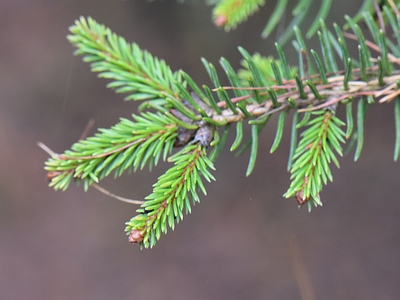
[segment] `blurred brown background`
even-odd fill
[[[284,132],[284,141],[275,154],[268,154],[274,137],[276,119],[272,120],[263,135],[257,167],[250,178],[245,177],[248,153],[238,158],[226,150],[216,163],[215,182],[208,185],[208,193],[177,228],[159,241],[154,249],[140,251],[137,245],[130,245],[123,231],[125,222],[135,214],[136,207],[113,200],[94,190],[85,193],[82,187],[71,186],[67,192],[55,192],[47,186],[43,167],[48,155],[36,146],[37,140],[45,143],[56,152],[62,152],[78,139],[91,118],[95,118],[97,127],[108,127],[118,122],[119,116],[128,117],[136,111],[136,103],[122,101],[123,97],[105,88],[106,81],[91,73],[88,65],[72,55],[73,48],[66,39],[68,28],[80,16],[91,16],[128,40],[137,42],[142,48],[167,61],[173,69],[184,69],[200,83],[209,83],[199,57],[204,57],[218,66],[219,56],[227,57],[237,69],[240,57],[236,48],[239,44],[252,53],[256,51],[277,56],[273,46],[273,38],[262,40],[260,34],[274,5],[275,0],[234,32],[226,33],[215,28],[211,21],[211,9],[200,0],[179,4],[175,1],[76,1],[2,0],[0,15],[0,299],[314,299],[398,299],[400,267],[400,192],[398,163],[393,163],[394,126],[392,104],[374,106],[368,113],[364,151],[359,162],[354,163],[351,155],[340,159],[341,170],[333,168],[334,182],[329,184],[322,193],[323,206],[308,213],[306,208],[298,209],[295,201],[281,198],[289,184],[289,175],[286,171],[289,131]],[[151,192],[151,186],[169,165],[162,164],[151,173],[145,171],[118,179],[107,179],[102,185],[120,195],[132,198],[142,198]],[[345,13],[353,15],[362,1],[335,1],[328,24],[334,20],[341,24]],[[291,45],[286,45],[287,53],[293,53]],[[291,64],[297,63],[293,54]]]

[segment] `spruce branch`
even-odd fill
[[[340,144],[345,142],[344,138],[345,134],[340,127],[346,124],[334,116],[333,110],[319,110],[311,114],[318,116],[307,123],[308,128],[301,134],[302,138],[299,143],[293,157],[294,162],[291,168],[291,184],[288,190],[283,196],[287,198],[296,197],[300,206],[308,202],[310,211],[311,207],[310,199],[314,205],[322,205],[319,194],[324,183],[326,186],[328,179],[333,182],[333,178],[329,166],[332,160],[339,169],[339,163],[334,153],[334,149],[340,156],[344,155]]]
[[[253,14],[259,10],[259,8],[265,4],[265,0],[222,0],[217,2],[213,10],[213,17],[215,26],[222,27],[226,30],[235,29],[241,23],[245,21]],[[310,0],[298,0],[297,4],[291,12],[292,18],[283,32],[279,34],[278,43],[285,44],[294,35],[293,28],[301,25],[310,12],[310,8],[319,5],[319,10],[315,17],[306,34],[307,39],[311,37],[321,28],[320,20],[325,20],[329,13],[332,4],[332,0],[324,0],[320,1]],[[274,9],[271,14],[265,27],[262,32],[262,37],[267,38],[284,18],[290,14],[287,11],[288,0],[278,0]],[[364,17],[364,13],[371,14],[376,12],[381,24],[385,24],[388,20],[383,17],[375,1],[369,0],[364,0],[359,10],[352,19],[356,23],[361,21]],[[400,4],[400,0],[389,0],[390,10],[397,11]],[[396,23],[393,18],[389,22]],[[384,5],[382,5],[384,12],[385,10]]]
[[[167,170],[167,172],[159,177],[158,181],[153,186],[153,192],[145,198],[146,202],[137,211],[139,214],[126,223],[126,227],[125,231],[129,234],[129,241],[133,243],[139,243],[141,247],[152,248],[160,238],[162,233],[167,233],[167,224],[171,229],[175,229],[175,223],[183,220],[184,213],[191,213],[191,205],[200,200],[198,195],[197,190],[201,190],[206,196],[206,190],[202,181],[201,177],[203,177],[209,182],[215,179],[209,170],[214,170],[213,164],[206,154],[205,148],[200,144],[190,144],[174,155],[167,160],[173,162],[174,166]]]
[[[337,155],[342,156],[342,144],[348,139],[356,145],[355,160],[359,159],[363,147],[365,118],[368,108],[376,104],[393,104],[396,130],[394,160],[400,155],[400,57],[400,40],[397,9],[383,5],[380,17],[394,34],[393,38],[375,24],[370,12],[362,15],[373,40],[367,40],[356,21],[346,18],[350,32],[345,32],[334,23],[334,33],[319,19],[318,34],[321,51],[309,50],[299,28],[294,28],[296,39],[293,44],[298,54],[298,66],[290,67],[280,44],[275,44],[279,59],[249,53],[240,46],[239,51],[243,57],[241,70],[235,71],[227,59],[221,58],[219,62],[230,84],[223,87],[216,67],[204,58],[202,62],[212,84],[200,87],[191,76],[183,71],[172,72],[165,62],[140,49],[138,45],[128,43],[109,29],[90,18],[80,18],[71,29],[70,41],[78,48],[76,52],[92,65],[92,70],[111,80],[108,86],[120,93],[129,93],[127,99],[144,100],[133,120],[123,119],[110,129],[101,129],[95,136],[79,141],[61,155],[53,155],[46,163],[50,185],[55,189],[66,189],[72,180],[84,183],[85,189],[114,172],[116,177],[127,171],[133,171],[157,165],[160,159],[175,164],[153,184],[153,191],[137,211],[137,215],[125,224],[130,241],[146,248],[153,247],[168,227],[174,229],[175,223],[183,219],[183,214],[191,212],[191,205],[199,201],[198,190],[207,193],[201,177],[208,181],[215,180],[211,173],[213,163],[224,148],[231,130],[235,130],[235,138],[229,150],[241,154],[249,149],[250,155],[246,175],[250,175],[255,168],[262,131],[274,114],[279,114],[277,130],[270,152],[276,151],[284,137],[283,129],[290,111],[294,111],[291,129],[288,168],[291,174],[291,183],[284,197],[297,199],[299,205],[322,205],[320,195],[324,186],[333,179],[330,167],[332,161],[339,168]],[[263,1],[221,1],[230,5],[247,3],[249,11],[254,11]],[[345,39],[356,40],[359,56],[353,57]],[[346,109],[346,123],[335,116],[336,110]],[[247,123],[251,128],[251,135],[246,139],[243,129]],[[298,7],[310,0],[299,1],[296,18],[305,13]],[[358,103],[354,121],[352,109],[355,99]],[[173,147],[184,147],[171,156]],[[304,127],[300,140],[297,144],[298,132]],[[329,6],[330,2],[326,1],[322,5]],[[346,133],[341,129],[346,124]]]
[[[240,23],[244,21],[251,15],[258,10],[260,6],[264,5],[265,0],[223,0],[214,8],[213,12],[215,23],[218,27],[223,27],[227,30],[234,28]]]
[[[396,67],[399,63],[397,52],[390,52],[390,39],[385,35],[385,31],[371,24],[372,14],[363,14],[374,41],[367,40],[357,24],[350,17],[346,18],[353,33],[344,32],[335,24],[336,39],[321,20],[319,36],[322,54],[322,60],[313,48],[310,56],[299,28],[295,28],[296,40],[295,47],[299,54],[299,76],[288,65],[281,47],[276,44],[280,62],[257,54],[252,56],[242,48],[238,48],[244,58],[243,69],[238,72],[238,76],[226,67],[227,62],[221,59],[221,64],[232,85],[220,87],[220,80],[209,62],[206,68],[220,101],[216,104],[223,109],[221,114],[213,116],[221,123],[234,123],[249,119],[248,124],[253,125],[251,138],[237,153],[242,153],[246,148],[251,148],[247,176],[254,169],[257,153],[259,134],[272,114],[280,113],[276,136],[270,152],[274,152],[282,139],[282,130],[287,110],[293,109],[306,115],[301,122],[303,127],[308,122],[311,114],[324,114],[327,118],[322,120],[327,124],[326,131],[314,136],[314,144],[318,145],[317,138],[330,146],[326,148],[312,148],[314,160],[319,155],[331,155],[321,161],[325,167],[323,174],[320,168],[310,175],[308,172],[313,171],[315,161],[304,155],[301,160],[307,167],[307,172],[296,163],[297,155],[307,148],[303,145],[299,144],[294,152],[295,142],[291,143],[293,156],[289,160],[292,183],[285,197],[297,197],[299,204],[309,203],[311,209],[311,203],[321,205],[319,193],[327,182],[326,178],[331,179],[330,171],[327,167],[332,159],[338,167],[339,165],[331,147],[342,156],[341,143],[345,142],[343,136],[356,140],[355,161],[359,158],[362,150],[364,133],[364,120],[368,107],[376,101],[380,103],[387,103],[399,97],[400,72]],[[347,129],[346,135],[337,127],[345,123],[330,114],[341,104],[346,105]],[[359,58],[352,58],[344,37],[356,40],[359,44]],[[351,112],[351,102],[358,98],[357,127],[352,136],[353,118]],[[242,125],[239,125],[236,139],[230,149],[236,150],[242,140]],[[344,69],[340,70],[334,54],[335,50],[342,61]],[[399,132],[397,111],[398,107],[396,101],[396,132]],[[295,122],[292,127],[292,140],[298,126]],[[396,135],[395,160],[398,156],[398,144]],[[393,13],[384,8],[389,18],[394,19]],[[306,131],[309,142],[313,130]],[[227,92],[234,92],[228,100]],[[397,29],[397,25],[393,25],[393,30]],[[311,64],[316,64],[316,70]],[[334,122],[327,122],[331,118]],[[236,109],[238,113],[233,113]]]
[[[161,156],[164,161],[171,151],[178,133],[178,125],[164,114],[147,112],[142,114],[141,116],[133,115],[135,122],[127,119],[121,118],[121,122],[109,129],[99,129],[100,133],[74,144],[71,149],[64,152],[63,154],[52,157],[46,162],[46,169],[49,173],[50,186],[53,186],[55,190],[61,189],[66,190],[71,180],[80,181],[84,180],[85,190],[91,184],[109,175],[115,169],[115,175],[120,176],[126,169],[136,171],[138,168],[143,169],[146,163],[151,167],[157,164]]]
[[[125,100],[159,100],[158,102],[165,103],[165,97],[177,98],[177,89],[175,85],[176,82],[183,82],[179,72],[172,72],[168,65],[163,61],[152,56],[149,52],[141,50],[136,43],[128,44],[123,37],[118,36],[108,28],[98,23],[90,17],[86,18],[82,17],[70,28],[71,35],[68,36],[68,40],[78,48],[75,52],[76,55],[84,55],[84,61],[90,63],[93,72],[98,72],[100,77],[112,80],[107,86],[116,90],[117,93],[129,93]]]

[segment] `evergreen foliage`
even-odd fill
[[[185,71],[172,72],[164,61],[157,59],[134,43],[130,44],[107,28],[90,18],[81,17],[70,29],[69,41],[77,47],[76,54],[83,55],[85,61],[91,63],[92,70],[111,82],[107,86],[127,95],[127,100],[142,101],[138,115],[134,114],[131,120],[123,119],[111,129],[102,129],[94,136],[78,142],[62,154],[52,156],[46,163],[50,185],[57,189],[65,190],[71,181],[83,182],[85,189],[112,173],[119,176],[126,171],[136,171],[148,165],[151,169],[160,159],[174,164],[153,184],[153,191],[126,225],[129,241],[146,248],[154,246],[168,226],[173,229],[186,213],[190,213],[192,204],[199,201],[198,190],[207,193],[201,177],[212,182],[213,163],[223,149],[230,131],[234,129],[236,137],[229,150],[242,154],[248,148],[250,153],[246,175],[250,176],[256,164],[260,134],[273,114],[279,114],[277,130],[270,152],[276,152],[283,138],[283,128],[293,111],[288,168],[291,174],[291,184],[283,197],[297,199],[298,205],[322,205],[320,194],[324,185],[333,180],[331,163],[339,167],[338,155],[343,156],[342,144],[348,139],[355,144],[355,160],[359,159],[363,146],[365,116],[369,107],[376,103],[394,103],[394,115],[396,128],[394,160],[398,159],[400,151],[400,74],[398,67],[400,54],[399,13],[392,1],[390,6],[384,6],[375,13],[386,21],[386,27],[380,27],[375,23],[373,15],[367,11],[362,16],[374,41],[367,40],[354,18],[346,17],[349,33],[334,23],[334,31],[328,30],[323,20],[319,20],[317,32],[321,47],[320,51],[308,50],[300,29],[294,27],[295,39],[293,43],[298,53],[299,61],[298,67],[290,67],[280,44],[276,43],[278,60],[258,54],[252,55],[239,46],[239,51],[243,57],[241,70],[235,71],[226,58],[220,58],[220,64],[229,81],[230,86],[221,86],[216,67],[204,58],[202,62],[213,85],[200,87]],[[228,26],[234,27],[243,18],[256,10],[264,1],[220,1],[220,11],[229,11],[235,3],[239,6],[235,21]],[[345,39],[355,40],[358,45],[358,56],[352,58]],[[345,122],[336,117],[336,111],[343,108],[346,112]],[[247,123],[251,128],[251,134],[246,141],[243,128]],[[301,7],[312,0],[301,0],[296,8]],[[357,112],[353,115],[353,100],[357,100]],[[171,156],[174,146],[183,148]],[[321,8],[330,6],[330,1],[323,1]],[[393,36],[386,34],[386,30],[393,32]]]
[[[230,30],[235,28],[241,23],[245,21],[251,15],[257,11],[265,4],[265,0],[218,0],[210,2],[216,6],[213,11],[214,21],[217,26],[222,27],[226,30]],[[310,12],[310,8],[315,5],[319,5],[319,10],[314,19],[306,34],[308,38],[314,35],[320,27],[320,20],[325,20],[328,14],[332,4],[332,0],[324,0],[320,1],[312,0],[297,0],[297,3],[291,12],[292,18],[289,24],[279,38],[277,43],[284,44],[293,36],[293,27],[301,25]],[[278,0],[274,9],[262,33],[263,38],[268,37],[277,26],[281,20],[285,19],[285,15],[289,15],[287,11],[288,0]],[[355,22],[362,20],[364,12],[374,13],[376,9],[376,3],[372,0],[364,0],[359,10],[353,18]],[[382,6],[385,1],[377,1]],[[391,1],[398,3],[398,0]]]
[[[160,237],[162,233],[167,233],[167,225],[173,229],[175,226],[175,220],[178,222],[183,219],[184,213],[191,213],[191,202],[199,202],[199,197],[196,190],[200,189],[206,196],[206,190],[200,176],[201,175],[208,181],[215,180],[209,170],[214,169],[213,164],[207,156],[204,148],[200,145],[190,145],[174,155],[170,157],[169,161],[174,163],[174,167],[172,167],[164,174],[160,176],[157,182],[153,186],[154,188],[153,193],[146,197],[146,201],[137,211],[139,214],[130,220],[127,224],[126,231],[130,233],[130,241],[139,243],[146,248],[154,246],[156,242]]]
[[[116,176],[120,176],[126,169],[135,171],[139,168],[142,169],[147,162],[151,166],[156,165],[162,155],[164,161],[171,151],[178,133],[178,124],[167,116],[159,113],[146,112],[139,116],[132,115],[136,122],[126,119],[121,119],[121,122],[110,129],[99,129],[100,133],[76,143],[68,150],[64,154],[50,158],[46,164],[46,169],[51,172],[53,177],[50,186],[53,186],[55,190],[61,189],[66,190],[72,178],[78,181],[84,180],[85,190],[91,184],[109,175],[114,171]]]
[[[303,205],[307,201],[310,210],[312,201],[316,205],[322,205],[319,194],[321,192],[323,184],[327,185],[327,180],[334,181],[329,166],[329,164],[332,160],[339,169],[339,163],[334,153],[334,149],[341,157],[343,153],[340,142],[345,143],[344,138],[345,134],[340,127],[346,124],[336,117],[332,111],[328,110],[321,110],[310,113],[318,116],[307,123],[308,128],[302,134],[302,138],[299,143],[292,159],[295,161],[290,169],[292,181],[288,191],[283,195],[288,198],[296,196],[299,205]],[[301,123],[296,126],[300,127]]]

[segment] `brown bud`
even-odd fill
[[[51,181],[52,179],[56,177],[62,173],[61,171],[49,171],[46,176],[47,181]]]
[[[299,205],[301,206],[305,204],[307,201],[308,203],[309,198],[303,199],[303,190],[299,191],[296,194],[296,199]]]
[[[131,243],[141,243],[143,240],[144,236],[140,230],[132,230],[130,233],[128,240]]]

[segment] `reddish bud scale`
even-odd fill
[[[61,174],[63,173],[60,171],[49,171],[46,176],[47,181],[53,181],[51,180]]]
[[[228,21],[226,16],[224,15],[220,15],[216,17],[215,21],[215,25],[218,27],[223,27]]]
[[[132,230],[130,233],[129,237],[128,239],[130,243],[141,243],[143,240],[144,236],[140,230]]]

